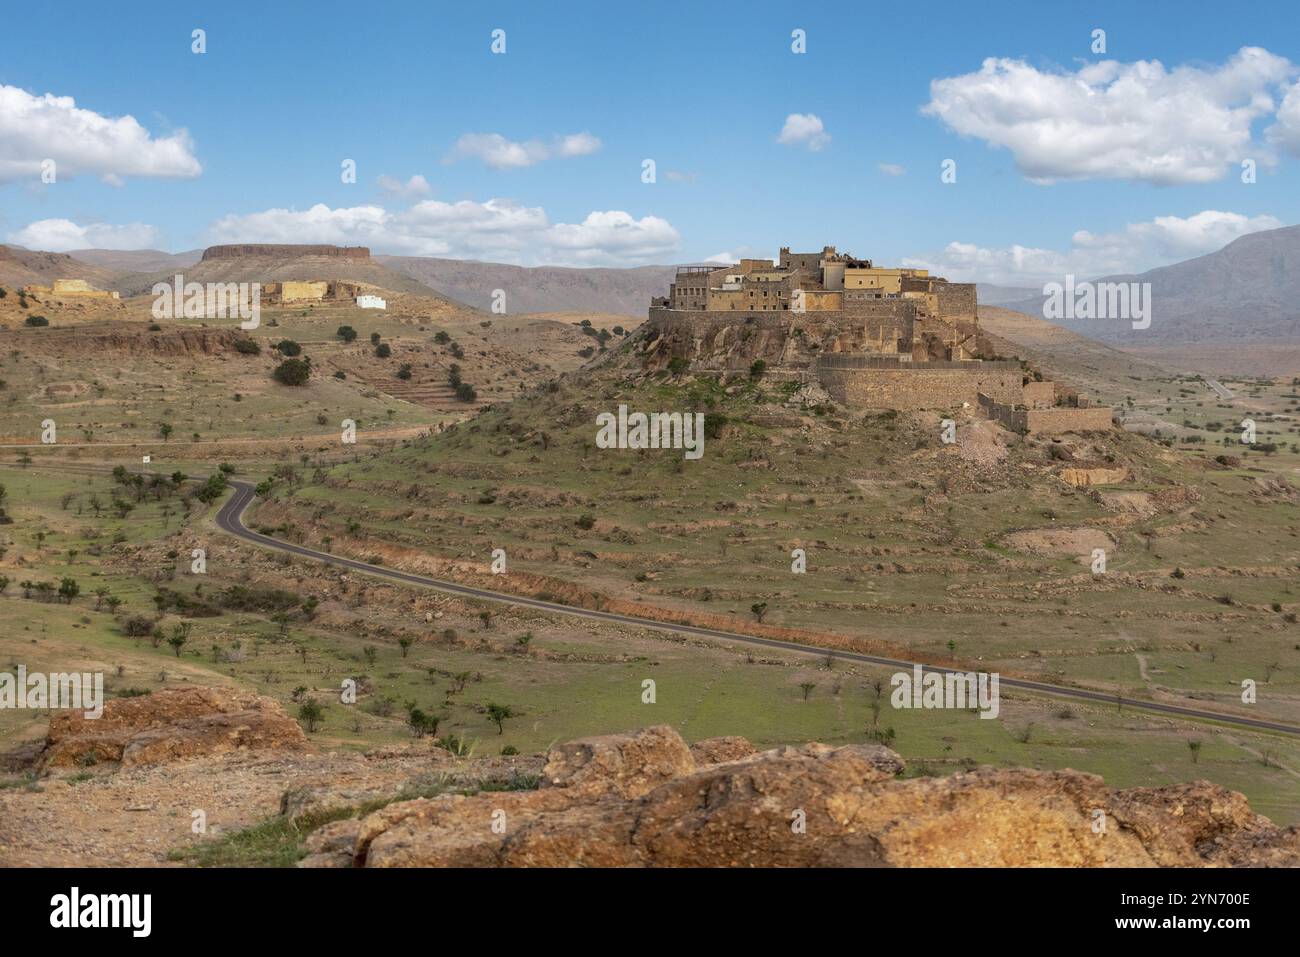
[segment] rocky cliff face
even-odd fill
[[[456,795],[394,803],[364,817],[332,823],[313,833],[303,867],[643,866],[1300,866],[1300,831],[1278,828],[1251,811],[1243,795],[1204,782],[1154,789],[1109,790],[1097,776],[1075,772],[982,769],[945,778],[905,778],[900,757],[884,747],[864,745],[786,747],[755,753],[739,738],[704,742],[691,749],[672,728],[656,727],[629,734],[583,739],[551,750],[537,790]]]

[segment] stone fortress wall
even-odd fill
[[[976,406],[981,392],[1005,403],[1015,403],[1021,401],[1023,372],[1018,362],[941,361],[901,362],[862,356],[833,354],[821,356],[815,367],[816,374],[823,387],[837,403],[853,408],[912,410],[932,409],[955,410],[965,405]]]

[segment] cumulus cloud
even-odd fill
[[[1293,155],[1300,158],[1300,81],[1287,91],[1276,114],[1276,123],[1267,129],[1267,137],[1269,141]]]
[[[1068,249],[1060,250],[1014,245],[1003,247],[984,247],[969,243],[951,242],[940,252],[902,260],[905,266],[928,269],[953,281],[976,281],[1013,286],[1033,286],[1071,274],[1081,278],[1134,273],[1212,252],[1241,236],[1256,231],[1282,227],[1280,220],[1268,215],[1249,217],[1237,213],[1206,210],[1189,217],[1165,216],[1146,222],[1129,224],[1119,231],[1097,234],[1083,229],[1074,233]]]
[[[897,164],[884,163],[880,163],[877,168],[883,173],[890,176],[896,177],[904,175],[906,171],[905,167]]]
[[[124,250],[152,248],[156,245],[157,231],[154,226],[138,223],[119,225],[96,223],[83,226],[67,219],[46,219],[33,222],[6,237],[9,242],[35,250],[58,252],[90,248]]]
[[[481,259],[529,265],[624,265],[660,261],[673,254],[681,238],[667,220],[654,216],[635,217],[624,211],[593,211],[580,223],[551,223],[544,209],[492,198],[484,203],[467,200],[450,203],[427,199],[397,212],[374,205],[340,208],[318,204],[306,210],[272,209],[249,214],[231,214],[213,222],[208,232],[211,242],[333,243],[343,245],[366,245],[376,250],[398,254]]]
[[[781,144],[795,146],[802,145],[811,151],[819,151],[829,144],[832,136],[825,132],[822,120],[814,114],[806,114],[792,113],[787,116],[777,140]]]
[[[448,164],[465,159],[477,159],[494,169],[512,169],[528,167],[554,157],[565,158],[588,155],[599,150],[603,144],[598,138],[587,132],[555,136],[550,143],[535,139],[523,142],[512,141],[497,133],[469,133],[461,135],[443,161]]]
[[[413,175],[404,183],[397,178],[382,174],[377,179],[378,187],[387,195],[399,199],[407,200],[429,195],[432,191],[429,184],[423,175]]]
[[[128,177],[194,178],[202,172],[187,131],[179,130],[169,136],[154,137],[130,115],[110,118],[76,106],[74,99],[47,93],[38,97],[16,87],[0,84],[0,183],[41,178],[43,160],[54,159],[58,178],[92,174],[116,186]]]
[[[1089,179],[1123,179],[1164,185],[1212,182],[1255,153],[1251,123],[1274,112],[1276,92],[1298,69],[1288,60],[1257,47],[1244,47],[1218,67],[1182,65],[1167,69],[1159,60],[1124,63],[1110,60],[1082,65],[1075,71],[1043,71],[1019,59],[987,58],[978,72],[933,80],[923,113],[938,118],[952,131],[1009,149],[1022,173],[1035,182]]]

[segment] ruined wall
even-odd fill
[[[934,283],[933,291],[937,298],[938,306],[938,314],[941,318],[951,321],[976,322],[977,300],[976,285],[972,283]]]
[[[1067,408],[1058,408],[1039,410],[1032,410],[1025,412],[1027,430],[1031,433],[1057,433],[1069,431],[1104,431],[1112,428],[1112,410],[1108,407],[1092,407],[1083,409]]]
[[[888,360],[842,355],[825,355],[816,362],[816,372],[823,386],[836,402],[849,407],[909,410],[960,408],[963,403],[976,404],[980,393],[984,393],[1001,402],[1013,405],[1021,400],[1022,375],[1017,362],[926,362],[898,363]]]
[[[320,300],[324,298],[328,292],[329,284],[323,281],[314,282],[286,281],[280,284],[280,296],[283,301]]]
[[[1013,404],[986,394],[980,394],[979,405],[986,416],[1009,430],[1018,432],[1056,434],[1067,432],[1103,431],[1112,429],[1112,410],[1108,407],[1028,409],[1016,409]]]

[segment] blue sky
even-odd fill
[[[43,248],[146,245],[175,251],[230,240],[362,242],[379,251],[540,263],[619,265],[775,254],[779,245],[819,249],[825,242],[884,263],[928,264],[955,277],[1031,284],[1057,272],[1143,268],[1209,251],[1247,231],[1300,222],[1300,34],[1294,2],[1256,3],[1238,14],[1211,3],[936,3],[900,8],[843,4],[792,14],[790,4],[376,3],[81,3],[37,6],[24,10],[25,37],[60,37],[56,53],[43,43],[8,43],[0,67],[0,120],[0,239]],[[102,130],[66,105],[33,102],[48,93],[99,116]],[[36,165],[52,156],[58,182],[42,185]],[[1242,157],[1258,162],[1257,182],[1241,182]],[[491,30],[506,30],[506,53],[491,53]],[[380,176],[405,184],[421,175],[415,189],[384,191]],[[940,182],[940,163],[955,160],[956,183]],[[794,29],[806,30],[807,53],[790,50]],[[195,28],[206,30],[206,53],[190,52]],[[339,179],[344,159],[356,160],[356,183]],[[642,183],[642,161],[655,160],[656,183]],[[1106,53],[1090,50],[1097,28],[1106,31]],[[1136,63],[1161,62],[1161,78]],[[123,132],[125,115],[144,129]],[[1005,60],[980,75],[986,58]]]

